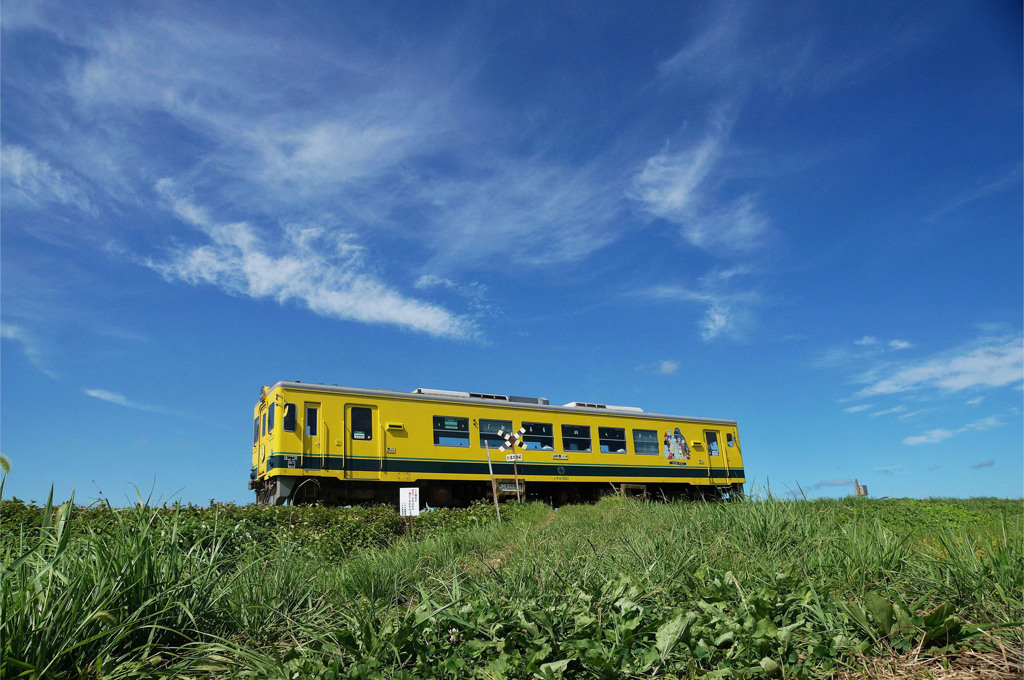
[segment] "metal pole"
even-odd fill
[[[489,449],[489,442],[485,439],[485,447],[493,495],[497,518],[499,523],[502,521],[499,506],[496,481],[494,475]]]

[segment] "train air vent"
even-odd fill
[[[624,412],[639,413],[643,413],[644,412],[642,408],[631,406],[623,406],[600,404],[584,402],[571,402],[565,405],[566,407],[587,408],[599,409]]]
[[[507,396],[507,401],[515,403],[533,404],[544,405],[549,405],[550,401],[546,398],[525,397],[517,396]]]
[[[411,393],[430,396],[453,397],[467,398],[471,395],[467,392],[454,391],[423,388],[418,388]]]

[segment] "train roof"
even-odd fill
[[[265,389],[268,392],[278,387],[293,390],[401,398],[435,402],[476,404],[489,406],[504,405],[520,408],[559,412],[615,415],[658,420],[677,420],[736,425],[736,420],[707,418],[653,413],[649,413],[638,407],[600,404],[589,402],[573,402],[563,405],[551,405],[547,398],[525,397],[421,388],[410,392],[403,392],[392,390],[347,387],[343,386],[308,383],[297,381],[280,381]]]

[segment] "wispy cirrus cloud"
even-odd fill
[[[641,365],[636,367],[637,371],[649,374],[666,375],[672,375],[676,373],[680,367],[680,362],[672,360],[662,360],[662,361]]]
[[[914,446],[926,444],[936,444],[961,434],[972,431],[984,431],[1002,426],[1006,424],[997,416],[992,416],[973,422],[955,430],[940,428],[930,430],[920,435],[906,437],[902,443],[909,446]]]
[[[1021,183],[1022,167],[1020,163],[1006,171],[1000,176],[979,182],[974,186],[963,190],[955,194],[924,219],[929,222],[936,222],[970,204],[1003,191],[1019,189]]]
[[[0,166],[0,174],[2,178],[6,201],[17,203],[22,202],[37,207],[41,204],[52,203],[71,206],[86,214],[95,214],[96,210],[90,199],[86,182],[73,171],[57,169],[49,162],[40,158],[30,150],[18,145],[4,144],[2,150],[3,162]]]
[[[907,407],[902,405],[901,405],[875,412],[870,415],[874,418],[888,415],[899,414],[903,413],[907,411]]]
[[[1024,378],[1024,341],[1019,337],[986,338],[969,347],[936,355],[918,362],[886,365],[874,369],[861,379],[870,384],[856,393],[856,397],[867,398],[879,395],[890,395],[929,389],[935,389],[945,392],[957,392],[969,389],[996,388],[1020,383]]]
[[[0,327],[0,338],[14,342],[21,346],[25,356],[31,364],[50,378],[57,379],[57,374],[47,360],[39,339],[30,331],[21,325],[4,322]]]
[[[851,342],[852,346],[846,345],[831,348],[820,355],[814,363],[819,367],[826,368],[831,367],[854,366],[873,359],[878,359],[889,352],[911,348],[913,344],[906,340],[896,339],[886,341],[871,335],[866,335]]]
[[[84,389],[83,392],[87,395],[94,398],[110,403],[128,408],[157,413],[166,413],[165,409],[158,407],[135,402],[120,394],[103,389]]]
[[[745,272],[733,270],[730,271],[714,271],[698,280],[697,286],[692,288],[679,285],[658,286],[636,293],[648,299],[677,301],[702,305],[705,309],[703,316],[698,320],[697,325],[701,338],[707,341],[722,337],[743,340],[753,320],[753,309],[763,302],[760,294],[753,290],[735,291],[729,280]]]
[[[422,185],[420,197],[429,207],[431,228],[423,233],[437,251],[431,261],[448,267],[457,262],[474,264],[493,263],[498,256],[503,265],[534,268],[582,260],[620,236],[614,222],[623,202],[614,178],[594,165],[572,168],[534,158],[522,159],[491,159],[489,168],[481,170],[481,178],[471,182],[456,178],[440,178]]]
[[[720,198],[722,178],[713,175],[724,156],[731,124],[727,114],[718,112],[708,125],[704,137],[690,146],[679,151],[666,150],[647,159],[642,170],[634,176],[631,196],[646,213],[669,222],[676,226],[684,240],[692,246],[715,253],[741,254],[753,252],[763,246],[770,232],[771,221],[760,208],[755,194],[745,193],[733,198]]]
[[[316,314],[333,318],[371,323],[387,323],[441,337],[474,338],[479,332],[472,320],[454,314],[437,305],[406,297],[374,278],[364,266],[364,250],[348,232],[335,228],[295,225],[286,226],[283,237],[270,247],[252,226],[244,222],[221,224],[211,219],[205,209],[180,193],[172,181],[163,179],[156,188],[179,218],[204,233],[209,241],[199,246],[182,246],[167,259],[145,261],[147,265],[169,279],[214,285],[231,294],[274,299],[280,303],[297,301]]]

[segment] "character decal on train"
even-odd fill
[[[666,459],[686,460],[690,460],[690,449],[685,438],[677,426],[673,432],[669,430],[665,431],[664,444],[664,455]]]

